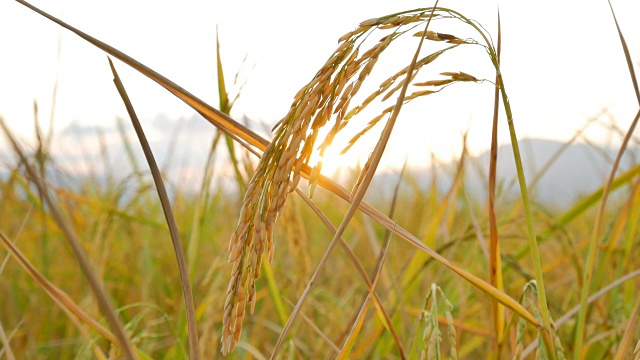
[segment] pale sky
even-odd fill
[[[432,6],[430,2],[408,0],[386,1],[195,1],[81,1],[77,0],[37,1],[33,4],[137,59],[217,107],[215,64],[216,25],[219,30],[222,54],[229,90],[238,69],[246,84],[232,114],[236,118],[244,116],[272,125],[286,114],[295,93],[312,78],[336,47],[338,38],[367,19],[414,8]],[[497,39],[497,11],[499,6],[503,31],[502,72],[513,109],[518,136],[567,140],[592,116],[607,108],[621,128],[627,129],[638,108],[618,36],[606,1],[443,1],[438,5],[454,9],[479,22]],[[73,123],[113,127],[115,116],[128,117],[115,89],[105,53],[14,1],[1,0],[0,8],[0,113],[16,132],[27,138],[31,136],[33,99],[39,103],[42,126],[47,129],[55,78],[60,76],[54,124],[57,131]],[[469,128],[469,148],[476,153],[490,146],[493,86],[487,82],[481,84],[457,84],[441,93],[407,105],[401,114],[386,155],[386,163],[400,164],[407,156],[414,165],[427,165],[431,151],[444,160],[458,155],[462,132]],[[191,116],[193,111],[157,85],[131,70],[124,63],[115,63],[143,124],[160,113],[174,119]],[[494,74],[489,59],[479,47],[446,54],[432,65],[433,79],[442,71],[463,71],[480,78],[493,80]],[[640,11],[640,1],[618,1],[612,1],[635,64],[640,65],[640,28],[636,19]],[[409,64],[415,48],[415,44],[387,54],[379,79],[383,79]],[[451,21],[431,24],[434,31],[479,37]],[[594,125],[588,135],[593,140],[608,141],[601,126]],[[371,139],[353,152],[366,155],[373,145]],[[501,142],[508,142],[507,123],[501,121]],[[371,118],[356,118],[352,122],[364,126]],[[377,89],[378,83],[371,81],[365,95]],[[57,56],[58,39],[61,49],[59,61]],[[614,146],[620,143],[620,138],[613,138]]]

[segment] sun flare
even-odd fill
[[[358,146],[362,144],[358,144],[344,154],[340,154],[345,145],[341,141],[337,141],[327,148],[323,156],[320,156],[319,151],[314,151],[310,159],[309,164],[312,167],[316,166],[319,162],[322,162],[322,168],[321,173],[326,176],[332,177],[341,172],[351,169],[357,169],[364,165],[370,152],[365,146]]]

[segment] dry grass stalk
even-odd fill
[[[230,240],[229,251],[229,261],[233,266],[224,309],[222,344],[222,352],[226,354],[232,351],[240,336],[247,302],[253,311],[255,304],[255,281],[260,273],[262,253],[268,253],[268,260],[272,262],[274,250],[273,226],[282,213],[287,195],[295,189],[300,179],[303,166],[314,165],[310,174],[310,196],[314,193],[322,167],[322,160],[315,164],[309,164],[321,128],[332,121],[332,126],[319,147],[319,156],[323,156],[337,134],[353,116],[390,87],[395,80],[408,72],[408,67],[395,74],[362,104],[350,109],[350,103],[375,66],[381,53],[397,38],[408,31],[400,31],[401,27],[408,24],[412,27],[429,21],[432,17],[426,10],[412,14],[391,16],[363,21],[358,28],[341,37],[337,48],[309,84],[300,89],[295,96],[289,112],[276,126],[274,139],[264,152],[246,193],[237,227]],[[379,42],[360,55],[360,48],[364,42],[360,38],[378,28],[394,29],[392,33],[381,38]],[[421,67],[431,62],[452,46],[429,55],[417,61],[411,79],[415,77]],[[386,115],[393,111],[394,106],[389,106],[352,140],[351,145]],[[457,44],[468,43],[450,35],[438,34],[439,38]],[[399,89],[404,82],[400,83],[386,95],[383,102]],[[410,98],[427,95],[427,92],[413,93]]]

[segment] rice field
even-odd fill
[[[514,359],[640,359],[639,284],[640,163],[620,161],[638,141],[633,136],[640,111],[627,129],[614,129],[620,136],[616,157],[608,162],[608,177],[597,190],[564,207],[548,207],[530,194],[531,176],[526,177],[508,90],[509,81],[500,72],[500,29],[492,38],[483,26],[455,10],[435,5],[365,20],[343,35],[321,69],[295,94],[289,111],[274,127],[269,139],[229,116],[235,100],[228,94],[220,52],[217,59],[220,108],[212,107],[168,79],[113,47],[20,0],[34,16],[43,16],[109,54],[115,86],[131,119],[119,126],[134,128],[137,143],[121,133],[130,172],[103,180],[63,171],[51,146],[53,134],[45,134],[36,126],[35,144],[28,145],[13,135],[9,118],[0,121],[11,151],[0,168],[0,236],[4,250],[0,251],[0,356],[9,359],[156,359],[199,358],[278,359],[441,359],[509,358]],[[455,162],[426,178],[409,168],[381,177],[378,167],[404,105],[434,96],[446,96],[449,86],[471,86],[481,82],[494,84],[495,100],[488,162],[480,164],[463,150]],[[215,128],[196,189],[187,191],[159,166],[118,70],[125,63],[184,101]],[[357,127],[344,152],[366,136],[375,136],[378,143],[364,164],[344,170],[338,180],[323,172],[323,156],[339,132]],[[482,47],[487,57],[469,60],[489,62],[495,69],[495,78],[485,79],[460,71],[440,71],[436,77],[425,74],[441,56],[454,56],[460,47]],[[508,127],[515,168],[515,195],[505,190],[497,168],[497,127]],[[394,69],[375,67],[396,41],[412,41],[411,61]],[[472,165],[487,169],[482,194],[472,193],[468,183]],[[464,24],[474,37],[436,32],[432,29],[446,20]],[[216,185],[215,162],[224,157],[234,190]],[[633,64],[622,32],[618,29],[619,38],[640,105],[640,96]],[[551,157],[551,163],[561,158],[563,149]],[[378,70],[384,81],[370,75]],[[544,166],[533,178],[544,176]]]

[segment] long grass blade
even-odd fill
[[[490,284],[500,290],[504,289],[497,221],[495,208],[496,175],[498,151],[498,124],[500,89],[500,78],[498,73],[496,73],[495,81],[494,106],[490,154],[489,181],[489,202],[488,206],[489,218],[489,264]],[[499,357],[503,340],[505,323],[504,308],[494,299],[492,299],[492,306],[496,349],[495,347],[496,356]],[[501,43],[501,35],[500,16],[498,11],[498,34],[496,60],[500,65]]]
[[[101,280],[96,274],[87,257],[77,235],[50,194],[44,181],[33,167],[28,161],[24,153],[6,124],[3,118],[0,118],[0,125],[11,144],[14,150],[21,160],[29,176],[42,195],[53,217],[71,248],[73,253],[97,300],[100,309],[116,337],[119,346],[125,358],[133,360],[137,358],[130,340],[125,331],[121,321],[117,315],[114,307],[105,290]]]
[[[626,134],[613,165],[610,175],[607,182],[596,218],[589,245],[583,276],[583,285],[580,302],[581,306],[576,327],[574,343],[575,348],[574,359],[579,360],[582,355],[582,346],[585,334],[585,330],[588,307],[588,299],[593,276],[594,269],[596,265],[597,250],[597,246],[604,220],[604,213],[609,194],[621,159],[637,124],[640,114],[640,109],[631,124]],[[610,3],[611,11],[616,25],[630,73],[638,101],[640,105],[640,92],[638,88],[632,61],[631,61],[627,45],[623,35],[619,28],[615,14]]]
[[[638,102],[640,105],[640,90],[634,68],[633,63],[626,41],[620,28],[613,8],[610,0],[608,1],[612,14],[621,43],[623,50],[626,62],[627,62],[629,74],[631,79]]]
[[[217,72],[219,103],[219,107],[221,112],[229,116],[230,114],[233,103],[230,101],[225,82],[224,72],[221,58],[220,49],[219,33],[216,26],[216,50]],[[246,187],[245,181],[240,170],[239,162],[235,150],[235,145],[232,139],[227,134],[225,138],[230,158],[240,190],[245,191]]]
[[[604,214],[606,205],[613,181],[623,154],[627,146],[631,136],[640,117],[640,109],[634,119],[624,139],[613,166],[603,194],[600,206],[597,213],[594,227],[590,241],[583,275],[583,288],[581,294],[581,305],[574,342],[576,346],[576,352],[573,359],[578,360],[580,355],[584,337],[586,317],[588,306],[587,302],[592,282],[593,274],[596,264],[597,248],[600,235],[604,221]]]
[[[186,310],[189,340],[190,359],[200,359],[200,352],[198,346],[198,338],[194,304],[193,303],[193,297],[189,275],[183,247],[179,232],[172,210],[168,195],[165,187],[158,167],[143,130],[132,105],[112,61],[108,58],[110,67],[114,77],[114,83],[126,107],[148,163],[156,186],[167,224],[169,228],[178,266]]]

